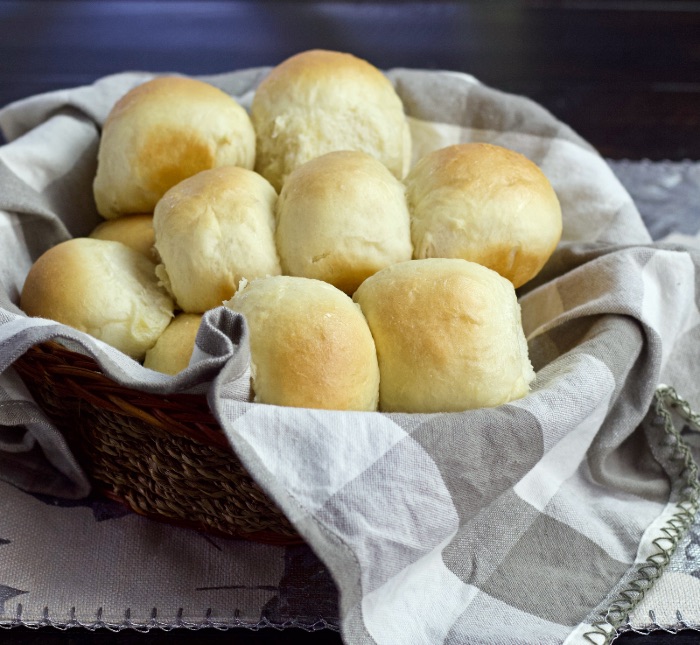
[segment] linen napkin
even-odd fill
[[[101,124],[116,98],[152,74],[119,74],[89,86],[31,98],[0,111],[0,124],[9,143],[0,151],[0,476],[24,490],[81,498],[90,486],[62,439],[31,400],[11,364],[31,344],[57,336],[95,357],[105,372],[117,382],[162,393],[185,390],[204,391],[230,443],[251,474],[283,510],[331,572],[339,591],[340,627],[346,643],[515,643],[606,642],[658,577],[697,510],[698,492],[694,463],[678,432],[681,424],[664,417],[669,389],[656,390],[661,383],[672,385],[697,407],[700,385],[694,371],[700,351],[699,253],[686,245],[653,243],[634,203],[602,158],[582,139],[534,102],[490,88],[463,74],[399,69],[388,72],[410,115],[416,159],[433,149],[461,141],[488,141],[520,151],[541,166],[560,197],[564,218],[563,242],[540,276],[519,291],[523,321],[537,378],[528,397],[498,408],[453,414],[410,415],[290,409],[247,403],[245,324],[222,307],[207,314],[197,339],[199,360],[175,379],[154,374],[102,343],[52,322],[28,319],[17,309],[18,295],[31,262],[45,249],[66,237],[86,234],[98,221],[90,193]],[[247,105],[265,68],[205,77]]]

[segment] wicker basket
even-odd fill
[[[203,395],[182,394],[164,397],[122,387],[101,373],[96,362],[89,357],[69,350],[57,343],[49,342],[33,347],[15,363],[15,367],[39,405],[62,432],[97,492],[122,503],[137,513],[160,521],[189,527],[219,536],[241,538],[272,544],[294,544],[302,541],[286,518],[249,475],[230,448]]]

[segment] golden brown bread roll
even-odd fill
[[[115,241],[123,243],[144,255],[152,261],[157,262],[158,258],[154,248],[155,237],[153,227],[153,214],[130,214],[100,223],[89,235],[90,238]]]
[[[534,376],[522,327],[520,312],[513,285],[490,269],[462,259],[422,259],[396,264],[386,268],[366,280],[355,293],[353,298],[361,307],[375,340],[381,374],[379,407],[381,411],[425,413],[455,411],[499,405],[525,395]]]
[[[177,374],[188,366],[193,352],[196,338],[202,316],[201,314],[195,314],[179,313],[170,323],[158,339],[153,347],[146,352],[144,366],[153,370],[172,375]]]
[[[397,178],[402,178],[408,170],[411,157],[410,133],[402,102],[387,77],[369,62],[345,53],[323,50],[310,50],[295,55],[276,66],[257,88],[251,107],[251,116],[257,136],[256,170],[265,176],[279,192],[287,175],[299,165],[325,153],[337,150],[360,150],[372,155],[386,165]]]
[[[403,185],[384,165],[366,153],[354,151],[340,151],[325,154],[302,165],[290,174],[282,189],[277,205],[276,241],[283,273],[323,280],[350,294],[370,275],[390,264],[412,258],[409,215]]]
[[[238,167],[228,166],[202,172],[181,182],[166,193],[156,206],[154,214],[155,245],[162,262],[156,269],[158,275],[181,309],[189,313],[201,313],[220,305],[234,294],[242,277],[248,280],[281,273],[274,237],[274,209],[278,194],[260,174]]]
[[[248,114],[234,99],[218,88],[199,80],[176,76],[163,76],[141,84],[129,92],[116,103],[103,126],[98,153],[98,166],[93,188],[98,212],[107,219],[130,213],[152,213],[156,203],[169,188],[200,171],[224,165],[236,165],[252,169],[255,161],[255,134]]]
[[[226,305],[245,316],[250,335],[252,387],[257,402],[287,406],[344,410],[375,410],[378,404],[379,372],[374,343],[366,321],[357,305],[345,294],[331,285],[317,280],[286,276],[276,276],[253,281],[237,292]]]
[[[433,152],[420,159],[406,178],[407,198],[410,211],[414,258],[446,257],[470,260],[493,269],[519,287],[537,274],[554,251],[562,232],[562,219],[559,201],[551,185],[541,170],[523,155],[499,146],[482,143],[470,143],[450,146]]]
[[[55,320],[89,334],[115,347],[136,360],[142,360],[147,350],[152,347],[172,319],[174,306],[172,300],[159,285],[155,273],[155,265],[140,253],[118,242],[85,238],[74,238],[49,249],[31,267],[22,290],[20,306],[27,315]]]

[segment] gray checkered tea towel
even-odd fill
[[[116,99],[151,74],[121,73],[88,86],[30,98],[0,111],[0,124],[9,142],[0,151],[0,476],[23,490],[80,498],[90,487],[63,439],[28,394],[11,363],[32,344],[57,337],[93,357],[116,382],[161,393],[186,390],[206,392],[213,412],[245,467],[286,514],[333,575],[339,591],[340,627],[347,644],[483,644],[606,642],[658,576],[695,513],[698,497],[695,466],[679,433],[682,423],[667,412],[673,387],[695,406],[700,402],[700,279],[700,253],[685,246],[653,242],[634,204],[603,159],[586,142],[534,102],[486,87],[466,74],[397,69],[387,72],[404,102],[411,121],[416,159],[434,149],[457,142],[486,141],[520,151],[540,166],[558,193],[565,218],[562,243],[541,274],[519,291],[524,326],[537,376],[529,396],[498,408],[446,414],[390,414],[293,409],[249,403],[245,324],[223,307],[207,313],[198,334],[196,360],[176,378],[157,375],[104,344],[58,324],[25,317],[16,306],[24,277],[38,254],[63,239],[88,233],[98,222],[91,191],[101,124]],[[265,68],[206,77],[247,106]]]

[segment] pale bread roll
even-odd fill
[[[256,280],[242,288],[225,306],[244,314],[250,334],[252,388],[257,402],[286,406],[346,410],[376,410],[378,400],[379,372],[373,339],[363,315],[351,298],[331,285],[321,281],[297,277],[279,276]]]
[[[28,315],[57,321],[89,334],[113,346],[136,360],[142,360],[147,350],[153,346],[172,319],[174,307],[172,300],[159,285],[155,273],[155,265],[140,253],[119,242],[86,238],[75,238],[59,244],[42,254],[30,269],[22,290],[20,306]]]
[[[519,287],[537,274],[552,254],[562,235],[562,218],[560,205],[556,193],[540,168],[524,156],[506,148],[484,143],[456,144],[433,152],[420,159],[406,178],[407,198],[410,211],[414,258],[444,257],[470,260],[493,269]]]
[[[386,76],[369,62],[346,53],[323,50],[310,50],[295,55],[275,67],[256,89],[251,108],[251,116],[257,136],[256,170],[265,176],[279,192],[287,175],[298,166],[322,154],[337,150],[360,150],[372,155],[386,165],[397,178],[402,178],[408,170],[411,159],[410,131],[401,100]]]
[[[284,185],[277,204],[276,241],[283,273],[323,280],[351,295],[364,279],[390,264],[411,259],[412,253],[409,215],[402,183],[392,175],[384,165],[366,153],[354,151],[340,151],[325,154],[304,164],[291,173]]]
[[[513,285],[493,271],[475,263],[459,259],[422,259],[393,265],[368,278],[354,294],[354,300],[361,306],[375,340],[381,374],[379,407],[381,411],[425,413],[455,411],[496,406],[524,396],[534,375],[522,326],[520,310]]]
[[[93,229],[89,236],[89,238],[115,241],[123,243],[141,253],[154,262],[158,261],[157,254],[154,249],[155,237],[153,227],[153,214],[132,214],[121,216],[117,218],[103,222]]]
[[[154,213],[155,246],[162,263],[157,266],[157,273],[182,310],[189,313],[201,313],[220,305],[234,294],[241,279],[252,279],[281,273],[274,237],[274,208],[278,196],[269,182],[255,172],[238,167],[229,166],[201,172],[170,189],[158,203]]]
[[[167,374],[174,375],[185,369],[189,364],[194,348],[196,336],[198,331],[202,316],[201,314],[195,314],[179,313],[171,322],[158,339],[153,347],[145,353],[144,367]]]
[[[107,219],[130,213],[152,212],[156,203],[167,190],[182,180],[203,170],[226,165],[235,165],[253,169],[255,160],[255,134],[247,111],[222,90],[200,80],[176,76],[163,76],[144,83],[131,90],[116,103],[104,124],[99,146],[97,171],[93,187],[98,212]]]

